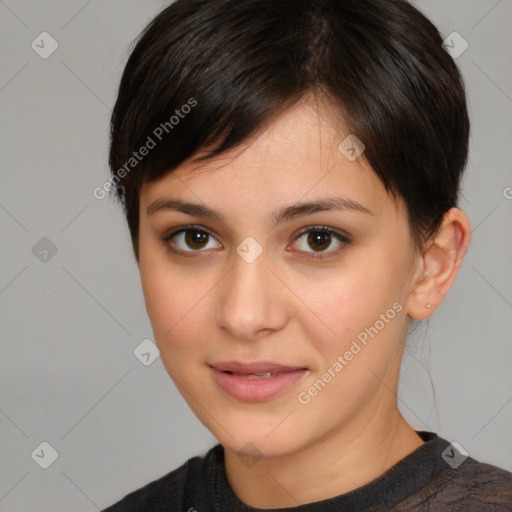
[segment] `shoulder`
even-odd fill
[[[103,510],[103,512],[135,512],[139,511],[158,512],[166,510],[172,505],[174,506],[171,510],[177,509],[182,498],[187,478],[189,467],[190,459],[180,467],[132,492],[116,503]]]
[[[490,464],[480,462],[475,459],[468,457],[456,470],[446,466],[445,470],[440,473],[421,494],[413,499],[415,508],[406,508],[414,504],[411,502],[402,504],[397,510],[431,510],[451,512],[501,512],[512,511],[512,473]]]
[[[202,470],[205,464],[206,459],[212,454],[217,447],[213,447],[206,455],[193,457],[176,469],[136,490],[128,494],[122,499],[114,504],[103,510],[102,512],[164,512],[170,510],[181,510],[186,492],[187,485],[201,485],[197,480],[201,477]]]
[[[468,496],[485,503],[508,506],[507,510],[512,510],[512,473],[506,470],[493,465],[478,461],[472,458],[468,458],[456,471],[458,472],[451,482],[450,488],[458,488],[461,492],[465,491]]]
[[[469,464],[465,465],[464,472],[474,483],[479,488],[492,490],[496,488],[500,488],[512,498],[512,473],[506,470],[493,465],[478,461],[471,458],[469,460]]]

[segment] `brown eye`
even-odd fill
[[[185,244],[192,249],[197,250],[202,249],[204,245],[208,240],[209,236],[207,232],[195,230],[187,230],[185,233]]]
[[[350,244],[349,237],[327,227],[314,227],[303,231],[298,237],[294,245],[296,250],[300,252],[308,253],[311,255],[320,257],[324,254],[327,256],[336,253],[345,246]]]
[[[207,230],[193,227],[183,228],[175,229],[165,236],[162,240],[169,248],[175,252],[187,253],[202,252],[207,249],[217,248],[222,247],[211,234]]]
[[[323,251],[328,248],[331,243],[331,236],[328,232],[311,231],[307,239],[308,243],[313,250],[318,250]]]

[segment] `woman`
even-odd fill
[[[219,445],[108,508],[108,512],[283,509],[292,511],[391,510],[512,510],[512,473],[468,457],[464,449],[429,432],[414,430],[399,412],[396,395],[402,354],[410,321],[426,319],[438,308],[456,278],[472,233],[467,217],[457,206],[461,176],[467,160],[469,125],[463,81],[436,28],[416,8],[401,0],[178,0],[159,14],[144,31],[126,65],[112,119],[110,163],[113,186],[125,209],[148,312],[160,354],[169,375],[197,417],[218,439]]]

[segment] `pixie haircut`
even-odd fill
[[[413,241],[418,247],[439,229],[444,212],[457,205],[461,176],[466,165],[470,130],[464,83],[456,64],[443,47],[443,40],[435,26],[415,7],[403,0],[177,0],[155,17],[140,35],[126,64],[111,120],[109,165],[113,176],[109,180],[124,210],[131,236],[135,256],[138,261],[139,199],[142,185],[162,177],[190,158],[200,161],[222,154],[249,140],[281,114],[309,95],[323,99],[331,114],[340,118],[351,134],[355,134],[365,145],[364,157],[392,197],[401,197],[405,202]],[[144,157],[133,158],[140,148]]]

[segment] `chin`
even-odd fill
[[[300,449],[301,445],[306,443],[306,440],[301,440],[294,438],[293,430],[296,436],[297,429],[287,429],[280,427],[269,435],[272,430],[259,428],[257,423],[250,426],[235,428],[231,426],[225,426],[230,434],[223,430],[217,428],[211,431],[225,449],[236,453],[241,456],[259,458],[263,457],[268,458],[285,456],[292,453]]]

